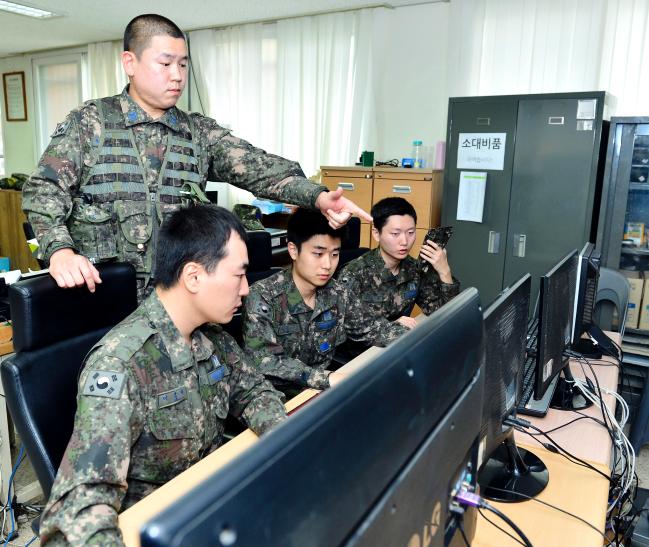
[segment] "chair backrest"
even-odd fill
[[[49,275],[22,280],[12,285],[8,290],[13,320],[15,355],[3,362],[0,371],[8,408],[37,476],[45,496],[48,497],[62,457],[72,432],[76,408],[77,382],[83,359],[91,347],[116,324],[137,308],[137,297],[135,271],[131,265],[118,263],[98,265],[102,282],[92,294],[84,286],[74,289],[60,289]]]
[[[628,281],[624,276],[617,271],[602,266],[600,270],[597,290],[595,300],[595,321],[602,330],[613,330],[613,322],[614,312],[617,312],[618,322],[618,330],[623,336],[625,326],[630,289]]]
[[[273,268],[272,263],[272,253],[271,236],[269,232],[261,231],[247,231],[248,240],[247,244],[249,263],[246,275],[249,283],[250,284],[265,278],[277,272],[279,268]]]

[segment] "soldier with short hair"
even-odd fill
[[[342,196],[342,190],[328,192],[326,187],[314,184],[305,178],[299,164],[268,153],[235,136],[208,117],[182,111],[175,106],[185,86],[188,67],[187,45],[182,31],[170,20],[158,14],[136,16],[126,27],[121,61],[130,82],[120,95],[92,100],[74,110],[57,126],[36,170],[23,189],[23,208],[39,242],[39,258],[49,262],[49,272],[61,288],[87,285],[91,292],[101,280],[93,263],[111,260],[127,261],[135,266],[138,276],[138,296],[140,300],[151,291],[157,231],[165,218],[201,193],[208,180],[225,181],[258,195],[320,210],[335,227],[344,224],[352,214],[370,219],[369,215]]]
[[[270,277],[253,284],[244,303],[243,333],[246,351],[261,372],[279,389],[288,394],[306,387],[325,389],[339,378],[335,372],[331,377],[329,369],[336,348],[348,338],[384,347],[408,330],[404,325],[389,322],[364,309],[356,291],[332,278],[338,263],[342,237],[341,230],[332,230],[322,215],[299,208],[289,219],[287,230],[288,251],[292,260],[292,266]]]
[[[233,214],[221,207],[201,205],[176,212],[162,225],[156,259],[157,273],[155,290],[132,314],[115,327],[89,352],[80,376],[74,427],[41,521],[40,531],[43,544],[64,544],[122,545],[117,515],[207,455],[223,443],[224,420],[229,413],[243,420],[257,435],[265,432],[286,418],[282,395],[256,371],[234,340],[217,323],[228,323],[248,290],[246,278],[247,255],[245,230]]]
[[[461,283],[452,276],[445,249],[429,241],[421,247],[422,262],[413,258],[409,254],[415,242],[417,214],[414,208],[405,198],[389,197],[381,200],[373,206],[371,212],[373,219],[372,234],[379,247],[350,262],[338,273],[338,280],[344,284],[352,284],[357,287],[364,306],[367,310],[390,321],[397,321],[411,328],[417,322],[410,315],[416,303],[425,315],[429,315],[459,293]]]

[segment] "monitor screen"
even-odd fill
[[[523,365],[525,359],[527,326],[530,301],[531,277],[528,273],[511,287],[502,292],[484,313],[485,337],[485,394],[481,433],[481,452],[487,458],[493,451],[511,432],[511,427],[502,425],[504,420],[513,413],[521,397]]]
[[[455,534],[457,524],[448,509],[451,492],[464,480],[474,486],[482,402],[483,324],[478,292],[469,288],[380,353],[376,358],[331,390],[326,391],[256,443],[252,448],[213,474],[197,487],[149,522],[141,530],[141,545],[231,545],[242,546],[275,545],[289,546],[354,545],[446,545]],[[469,512],[464,515],[464,529],[470,537],[476,513]]]
[[[567,255],[545,275],[541,277],[539,301],[539,325],[536,358],[536,377],[535,396],[538,400],[544,395],[553,378],[561,371],[568,361],[564,356],[564,350],[570,346],[576,285],[578,261],[578,251],[575,249]]]
[[[588,242],[584,246],[579,255],[579,259],[577,269],[577,284],[574,311],[573,324],[572,344],[577,345],[583,333],[587,332],[588,328],[593,324],[593,312],[594,310],[601,258],[600,252],[595,250],[594,244]]]

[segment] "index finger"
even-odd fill
[[[354,203],[350,201],[350,206],[349,210],[352,215],[371,223],[373,221],[373,217],[364,210],[358,206]]]
[[[92,266],[89,262],[84,261],[80,264],[79,268],[81,273],[90,292],[95,292],[95,276],[93,271],[91,270]]]

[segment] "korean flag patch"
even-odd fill
[[[124,373],[99,370],[90,370],[85,382],[82,393],[83,395],[103,397],[116,399],[120,398],[125,379]]]
[[[70,125],[70,120],[66,120],[56,125],[55,131],[51,134],[51,138],[53,138],[64,135],[67,131]]]

